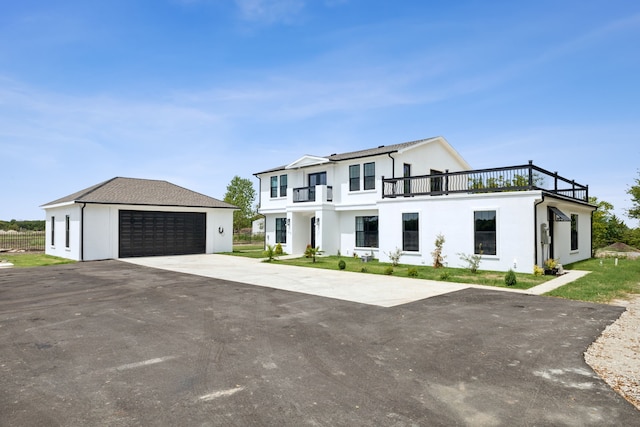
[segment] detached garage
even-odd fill
[[[232,250],[232,239],[233,211],[236,207],[227,203],[164,181],[117,177],[41,206],[46,210],[46,253],[75,260],[94,260],[116,258],[227,252]]]

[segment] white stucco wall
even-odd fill
[[[45,250],[45,254],[75,260],[80,260],[80,209],[78,205],[72,204],[68,204],[46,210],[46,220],[45,229],[46,233]],[[69,216],[70,224],[69,247],[66,246],[65,225],[67,215]],[[52,216],[55,218],[55,234],[53,243],[51,239]]]

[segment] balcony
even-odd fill
[[[382,197],[387,198],[429,195],[433,196],[457,193],[482,193],[515,191],[538,190],[583,202],[588,202],[588,186],[579,184],[574,181],[560,176],[555,172],[551,172],[536,166],[531,161],[526,165],[487,169],[441,173],[419,176],[383,179]]]
[[[316,202],[316,194],[322,192],[317,190],[317,187],[321,188],[325,186],[311,186],[307,187],[293,188],[293,202],[295,203]],[[332,188],[331,186],[326,186],[326,198],[326,202],[333,202]]]

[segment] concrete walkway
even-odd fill
[[[536,295],[540,295],[577,279],[590,272],[584,271],[567,271],[564,275],[527,290],[523,290],[419,279],[292,266],[262,262],[256,259],[218,254],[132,258],[120,259],[126,262],[149,267],[273,288],[289,291],[385,307],[390,307],[469,288],[477,288]]]

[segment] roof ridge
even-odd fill
[[[92,193],[98,189],[101,188],[107,184],[121,177],[115,177],[91,187],[88,188],[86,192],[81,194],[74,198],[78,200]]]

